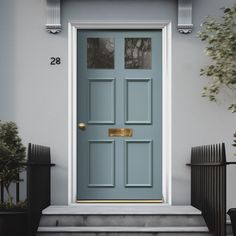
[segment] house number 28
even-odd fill
[[[59,57],[51,57],[50,60],[50,65],[57,65],[61,64],[61,58]]]

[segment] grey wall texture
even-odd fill
[[[232,135],[236,128],[236,116],[226,110],[226,102],[224,98],[218,103],[211,103],[200,96],[202,87],[207,83],[206,79],[200,78],[199,71],[209,61],[203,53],[204,45],[196,36],[204,17],[208,15],[221,15],[220,7],[231,6],[234,0],[193,0],[193,15],[194,29],[192,34],[187,35],[179,34],[176,29],[177,21],[177,1],[172,0],[62,0],[62,23],[63,29],[60,34],[54,35],[47,33],[44,26],[46,21],[46,0],[0,0],[0,119],[16,121],[25,145],[29,142],[51,146],[52,160],[57,165],[52,171],[52,204],[67,204],[68,186],[67,182],[68,154],[68,36],[68,21],[81,20],[170,20],[173,26],[172,31],[172,121],[172,184],[173,204],[190,204],[190,169],[184,165],[190,161],[190,148],[195,145],[215,143],[224,141],[226,144],[228,161],[234,161],[233,152],[236,152],[231,146],[232,140]],[[228,170],[228,206],[236,206],[236,191],[234,182],[236,178],[236,167],[230,166]],[[50,60],[51,56],[58,56],[62,58],[62,64],[58,66],[50,66]]]

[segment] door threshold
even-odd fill
[[[165,201],[161,200],[77,200],[76,203],[162,203]]]

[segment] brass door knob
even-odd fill
[[[84,130],[86,129],[86,124],[84,123],[79,123],[78,125],[79,129]]]

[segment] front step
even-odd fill
[[[74,206],[51,206],[43,211],[43,213],[38,231],[38,236],[64,235],[62,236],[73,235],[85,235],[89,236],[100,235],[109,235],[113,236],[117,235],[121,236],[132,235],[146,235],[150,236],[155,235],[160,235],[164,236],[171,235],[210,235],[200,211],[190,206],[172,206],[153,204],[81,204]]]
[[[43,211],[43,215],[41,219],[40,226],[111,226],[122,226],[145,227],[156,227],[179,226],[205,226],[205,222],[199,210],[190,206],[168,206],[152,204],[140,205],[135,204],[133,205],[120,204],[116,205],[112,204],[100,205],[94,204],[90,205],[83,205],[76,206],[51,206]]]
[[[144,236],[145,235],[150,236],[159,235],[163,236],[172,235],[182,235],[186,236],[195,235],[206,235],[204,236],[210,235],[207,227],[39,227],[38,232],[39,236],[43,234],[44,236],[61,235],[65,236],[70,235],[87,235],[91,236],[100,235],[106,236],[115,235],[123,236],[130,235],[140,235]]]

